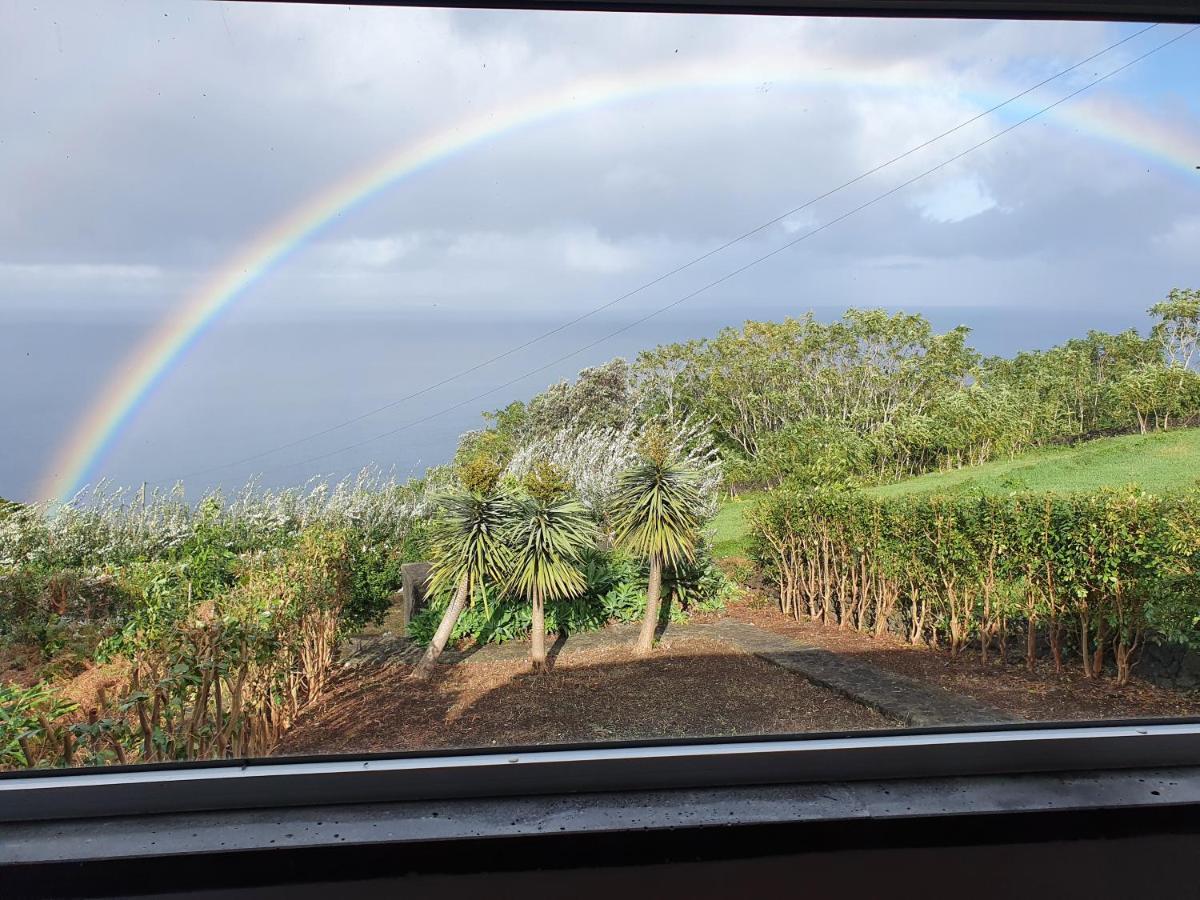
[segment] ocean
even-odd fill
[[[233,489],[254,475],[273,488],[296,484],[318,475],[337,478],[374,464],[404,477],[449,460],[461,432],[482,426],[481,412],[528,398],[556,380],[571,377],[581,368],[669,341],[705,336],[749,318],[777,318],[805,311],[742,303],[701,310],[680,310],[642,324],[568,359],[556,360],[619,329],[629,320],[616,317],[591,319],[498,362],[339,429],[274,452],[267,452],[429,387],[560,324],[549,317],[424,315],[419,318],[334,312],[288,321],[235,321],[219,323],[184,356],[137,411],[93,469],[91,476],[126,485],[184,483],[190,497],[217,486]],[[0,319],[0,497],[30,501],[47,466],[123,358],[148,334],[152,323],[143,319],[25,314]],[[1047,347],[1092,329],[1113,330],[1148,326],[1143,310],[1082,312],[1074,309],[907,308],[925,313],[940,331],[961,323],[973,327],[972,345],[990,355]],[[835,318],[840,310],[818,308],[820,319]],[[542,366],[546,369],[512,384],[507,383]]]

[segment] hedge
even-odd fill
[[[985,661],[994,649],[1006,658],[1009,638],[1018,628],[1024,631],[1026,665],[1036,667],[1040,634],[1047,635],[1056,670],[1061,671],[1065,652],[1073,652],[1087,677],[1099,677],[1111,659],[1119,683],[1125,683],[1147,636],[1197,645],[1200,610],[1200,492],[1160,497],[1131,489],[1079,494],[1028,494],[878,499],[850,490],[782,488],[766,495],[749,514],[756,558],[767,576],[778,588],[783,609],[792,615],[869,632],[902,631],[913,643],[946,644],[953,656],[975,643]]]

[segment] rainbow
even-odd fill
[[[731,59],[661,67],[571,82],[558,89],[467,118],[409,143],[362,170],[353,173],[300,204],[246,244],[159,326],[120,364],[89,409],[57,450],[39,482],[38,495],[42,500],[67,502],[76,495],[141,406],[225,310],[285,261],[329,223],[402,180],[507,133],[563,115],[571,115],[644,96],[680,89],[774,85],[817,89],[848,86],[880,90],[905,88],[940,89],[902,66],[864,70],[862,60],[856,60],[852,80],[836,72],[835,60],[810,56],[802,60]],[[1114,103],[1081,103],[1060,105],[1051,115],[1058,125],[1113,142],[1192,174],[1200,158],[1200,133]],[[988,100],[972,94],[972,101]]]

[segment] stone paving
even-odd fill
[[[729,620],[722,620],[714,624],[691,626],[744,651],[803,676],[814,683],[835,691],[910,726],[925,726],[997,724],[1015,721],[1012,717],[972,699],[823,649],[805,646],[792,638],[765,630],[751,624]]]

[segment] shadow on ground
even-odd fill
[[[895,722],[832,691],[817,687],[798,675],[746,653],[734,652],[719,642],[696,637],[673,641],[669,635],[650,658],[634,659],[626,647],[555,650],[556,663],[547,675],[533,675],[525,658],[441,665],[427,682],[408,680],[409,666],[349,670],[337,679],[319,706],[306,712],[282,743],[277,755],[485,747],[638,739],[827,732],[895,727]]]

